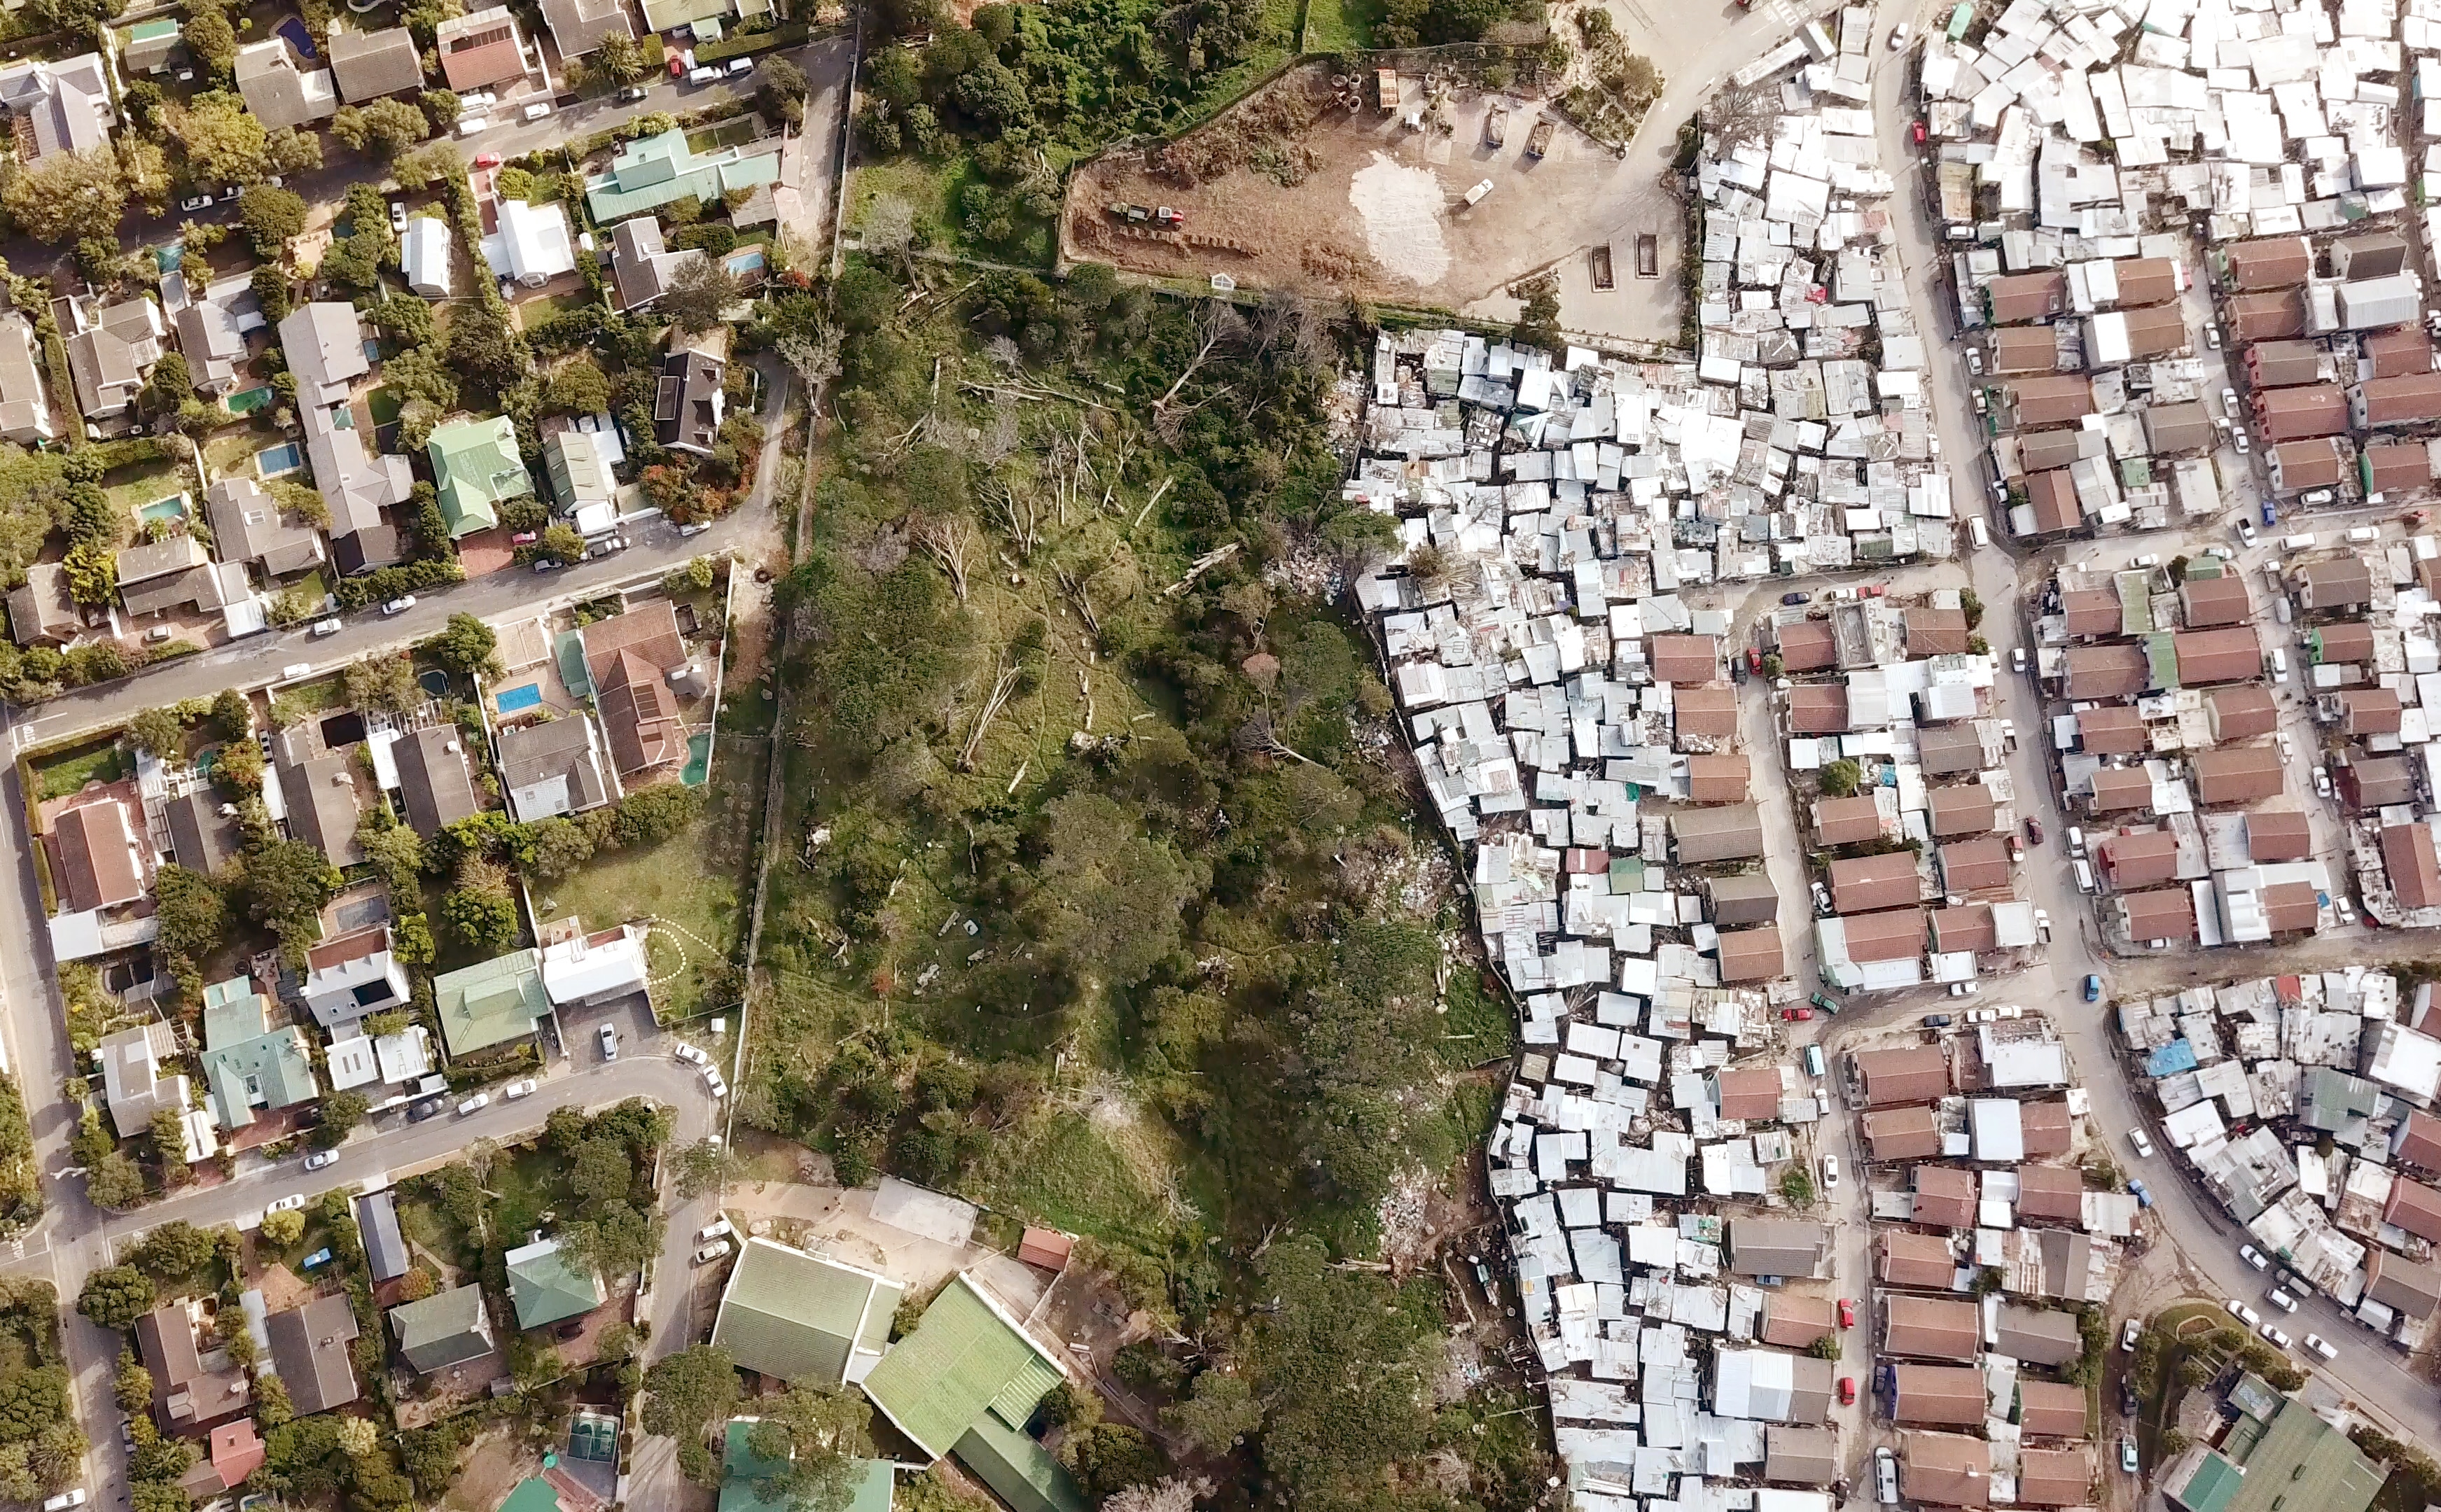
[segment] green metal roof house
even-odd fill
[[[2175,1462],[2161,1482],[2165,1499],[2181,1512],[2366,1512],[2384,1482],[2384,1472],[2357,1449],[2347,1437],[2295,1397],[2285,1398],[2268,1424],[2243,1415],[2218,1449],[2197,1446]]]
[[[453,1056],[461,1056],[530,1035],[551,1010],[541,977],[539,953],[529,947],[435,978],[435,1000],[446,1051]]]
[[[608,171],[587,180],[588,206],[595,221],[604,225],[691,197],[708,203],[720,199],[727,191],[776,183],[781,162],[777,148],[760,149],[754,144],[729,147],[709,154],[697,154],[689,148],[684,130],[675,128],[658,135],[637,139],[621,148]]]
[[[881,1359],[892,1319],[904,1289],[897,1284],[855,1267],[765,1239],[748,1238],[724,1289],[713,1339],[741,1368],[795,1384],[813,1383],[833,1387],[862,1380]]]
[[[496,1348],[492,1326],[479,1286],[458,1287],[391,1309],[389,1315],[402,1353],[421,1375],[482,1357]]]
[[[270,1026],[270,1002],[253,991],[250,979],[239,977],[208,985],[204,997],[203,1025],[206,1047],[199,1063],[215,1120],[222,1128],[243,1128],[254,1123],[256,1107],[277,1110],[314,1101],[320,1093],[311,1068],[310,1049],[301,1029],[294,1025]]]
[[[1019,1512],[1084,1512],[1085,1500],[1062,1466],[1023,1430],[1042,1396],[1064,1378],[1057,1361],[965,1275],[956,1276],[929,1307],[916,1330],[892,1348],[862,1383],[867,1395],[891,1422],[931,1457],[952,1454]]]
[[[484,420],[461,420],[434,429],[427,443],[439,499],[452,540],[498,524],[497,505],[508,500],[533,495],[534,487],[520,457],[513,422],[503,415]]]
[[[507,1251],[503,1258],[515,1316],[520,1330],[545,1326],[590,1311],[602,1305],[604,1294],[597,1276],[580,1271],[567,1262],[556,1238],[532,1243]]]
[[[761,1485],[785,1470],[785,1462],[757,1455],[751,1448],[751,1431],[758,1418],[735,1418],[727,1425],[723,1485],[719,1493],[718,1512],[793,1512],[790,1503],[767,1497]],[[844,1512],[892,1512],[894,1488],[892,1466],[885,1460],[856,1460],[859,1476]]]

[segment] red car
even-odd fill
[[[1863,585],[1860,590],[1862,596],[1870,598],[1879,598],[1885,596],[1887,592],[1887,585],[1877,584]]]
[[[2038,845],[2044,843],[2045,832],[2038,819],[2029,816],[2025,821],[2025,829],[2029,843]]]
[[[1785,1008],[1781,1011],[1782,1020],[1793,1021],[1810,1020],[1814,1016],[1814,1010],[1809,1007],[1799,1006]]]
[[[1922,145],[1926,139],[1927,133],[1926,123],[1920,119],[1913,122],[1911,126],[1911,135],[1912,142],[1917,145]]]
[[[1853,1377],[1841,1377],[1838,1385],[1840,1405],[1853,1405],[1856,1398],[1855,1383]]]
[[[1758,648],[1748,648],[1745,654],[1749,673],[1760,675],[1763,671],[1763,657]]]
[[[1838,1308],[1841,1329],[1853,1328],[1855,1320],[1854,1301],[1843,1298],[1838,1300]]]
[[[524,531],[514,534],[511,539],[512,545],[516,546],[534,544],[538,539],[538,532],[533,531]]]
[[[496,153],[484,153],[474,158],[472,166],[479,169],[497,168],[501,162],[501,156]]]

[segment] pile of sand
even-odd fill
[[[1434,173],[1426,168],[1404,166],[1377,151],[1370,165],[1352,176],[1348,198],[1364,222],[1369,252],[1386,274],[1421,285],[1436,284],[1448,273],[1452,260],[1443,239],[1441,223],[1448,202]]]

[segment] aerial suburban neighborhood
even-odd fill
[[[2418,1512],[2441,1485],[2441,7],[2431,0],[1733,0],[1693,15],[1624,0],[27,0],[0,15],[0,699],[11,796],[0,854],[0,1505],[373,1512],[1848,1512],[1852,1508]]]

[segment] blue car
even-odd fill
[[[2141,1179],[2130,1179],[2127,1187],[2129,1194],[2135,1197],[2140,1204],[2140,1208],[2148,1209],[2154,1204],[2148,1190]]]
[[[330,1262],[333,1256],[333,1251],[325,1247],[305,1257],[300,1264],[300,1269],[309,1269]]]
[[[2260,501],[2260,519],[2263,527],[2269,528],[2277,525],[2277,517],[2272,499],[2266,497]]]
[[[2084,1000],[2089,1003],[2098,1001],[2102,989],[2102,982],[2098,974],[2088,974],[2084,983]]]

